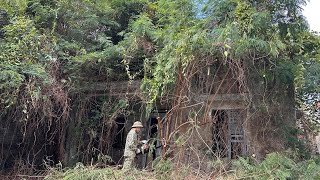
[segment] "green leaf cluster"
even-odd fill
[[[233,167],[235,171],[235,177],[242,179],[302,179],[316,179],[320,178],[319,169],[320,171],[320,164],[314,160],[308,160],[300,162],[297,162],[292,158],[285,154],[277,153],[270,153],[272,154],[267,154],[266,158],[261,162],[256,162],[254,158],[247,158],[239,157],[239,159],[233,163]]]

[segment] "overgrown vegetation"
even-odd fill
[[[133,171],[124,175],[122,171],[120,170],[109,168],[101,169],[97,169],[94,167],[84,167],[83,165],[79,165],[72,169],[64,171],[59,171],[51,169],[49,175],[47,175],[46,179],[63,179],[70,180],[95,179],[99,180],[110,179],[208,179],[212,178],[217,179],[261,179],[316,179],[320,178],[320,163],[319,158],[303,161],[297,160],[295,156],[290,151],[285,153],[274,153],[268,154],[266,158],[262,162],[258,162],[254,157],[249,157],[245,158],[241,157],[237,160],[233,161],[231,167],[225,168],[221,171],[214,174],[198,174],[198,177],[190,171],[189,167],[180,167],[179,170],[175,170],[171,161],[169,160],[159,162],[154,168],[154,172],[149,172]],[[219,167],[226,166],[226,164],[220,164]]]
[[[118,164],[109,157],[120,125],[115,122],[116,117],[136,116],[134,109],[140,109],[140,118],[148,116],[157,103],[168,104],[172,107],[158,126],[165,128],[158,137],[168,145],[163,150],[164,155],[172,148],[187,146],[194,151],[193,144],[186,141],[179,144],[176,135],[180,133],[181,127],[186,124],[193,126],[190,131],[199,134],[200,121],[209,122],[213,104],[204,105],[193,100],[203,94],[240,94],[246,103],[246,110],[251,113],[252,127],[255,131],[250,132],[260,138],[268,134],[270,139],[288,135],[273,127],[284,123],[293,116],[294,107],[299,107],[305,111],[311,111],[301,120],[305,131],[316,133],[319,129],[319,117],[314,115],[314,99],[310,104],[307,97],[311,94],[319,93],[320,51],[320,38],[316,32],[309,32],[307,23],[301,13],[306,1],[298,0],[253,1],[249,0],[211,0],[205,1],[187,0],[7,0],[1,0],[0,6],[0,117],[3,131],[2,150],[0,157],[0,168],[10,174],[19,174],[21,168],[25,174],[33,174],[48,165],[53,166],[61,161],[64,166],[73,166],[79,161],[86,165],[94,163]],[[287,148],[292,148],[299,160],[277,153],[269,154],[264,161],[241,158],[234,164],[235,174],[220,169],[219,172],[231,177],[255,179],[290,178],[310,179],[319,177],[319,163],[317,159],[312,159],[304,143],[297,138],[300,132],[294,127],[283,127],[289,129]],[[95,169],[79,166],[67,171],[57,171],[57,175],[47,176],[68,179],[117,179],[123,177],[120,171],[109,169]],[[154,174],[146,175],[155,178],[172,178],[177,168],[186,169],[180,171],[181,178],[191,178],[206,177],[202,171],[194,169],[192,165],[182,165],[174,161],[162,160],[155,168]],[[131,95],[136,80],[141,81],[141,93]],[[204,141],[206,155],[216,156]],[[268,154],[270,143],[265,141],[263,154]],[[183,151],[179,151],[177,161],[183,163]],[[275,146],[283,146],[284,142],[274,142]],[[132,178],[142,177],[145,175],[137,173]],[[184,139],[193,139],[186,132]],[[123,82],[127,85],[123,90],[120,86]]]
[[[236,179],[295,179],[316,179],[320,178],[319,170],[320,166],[318,158],[314,160],[300,161],[296,162],[294,157],[291,155],[282,154],[276,153],[272,153],[267,155],[266,159],[259,163],[255,162],[254,158],[244,158],[240,157],[237,161],[234,162],[235,175],[234,175]]]

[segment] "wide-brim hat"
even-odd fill
[[[132,128],[143,128],[143,126],[141,122],[140,121],[136,121],[135,123],[134,121],[134,125],[133,123]]]

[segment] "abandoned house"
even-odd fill
[[[254,72],[247,72],[250,80],[247,87],[243,86],[244,82],[239,81],[239,74],[229,69],[227,63],[215,62],[210,65],[205,66],[192,77],[192,83],[188,91],[181,87],[181,94],[160,98],[155,104],[150,114],[146,118],[145,105],[140,87],[141,81],[118,83],[109,87],[114,95],[121,95],[127,98],[131,113],[126,116],[122,115],[115,118],[117,130],[114,134],[114,141],[109,154],[115,164],[121,164],[126,135],[134,121],[141,120],[145,126],[141,139],[151,139],[153,150],[151,154],[138,155],[141,168],[150,166],[152,161],[159,157],[165,157],[172,158],[181,163],[193,164],[197,166],[201,163],[201,169],[209,169],[208,163],[217,158],[234,159],[240,156],[253,156],[260,160],[268,153],[284,150],[285,142],[285,127],[295,127],[295,114],[293,86],[282,82],[278,79],[274,79],[271,85],[267,84],[265,79]],[[102,95],[97,92],[96,96]]]
[[[208,163],[217,158],[233,159],[239,156],[254,156],[258,159],[264,158],[265,154],[284,149],[285,143],[285,137],[282,125],[294,126],[295,122],[294,111],[295,111],[293,89],[292,83],[286,84],[277,79],[273,79],[271,84],[267,84],[265,79],[256,72],[245,72],[248,78],[239,82],[241,72],[230,70],[228,64],[216,61],[201,68],[192,77],[190,88],[184,87],[183,80],[177,81],[176,87],[181,86],[175,95],[169,95],[156,101],[150,114],[146,114],[146,105],[140,88],[141,80],[117,82],[83,84],[83,94],[71,98],[74,105],[71,109],[68,118],[64,121],[49,120],[49,124],[26,124],[20,121],[13,123],[8,120],[1,124],[1,170],[9,169],[13,167],[38,166],[53,165],[61,162],[65,165],[74,165],[77,161],[85,164],[98,163],[118,165],[122,163],[122,157],[127,133],[134,121],[141,120],[145,126],[141,139],[150,139],[154,151],[147,154],[139,155],[140,167],[142,168],[151,166],[151,162],[159,157],[175,158],[176,162],[192,164],[197,167],[201,162],[201,168],[210,170]],[[119,108],[108,112],[103,111],[115,105]],[[26,134],[24,129],[40,129]],[[96,124],[89,122],[95,119]],[[126,107],[124,110],[118,107]],[[243,82],[248,86],[244,87]]]

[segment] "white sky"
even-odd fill
[[[311,30],[317,31],[320,32],[320,0],[309,0],[308,4],[307,5],[304,9],[303,15],[306,17],[309,24]]]

